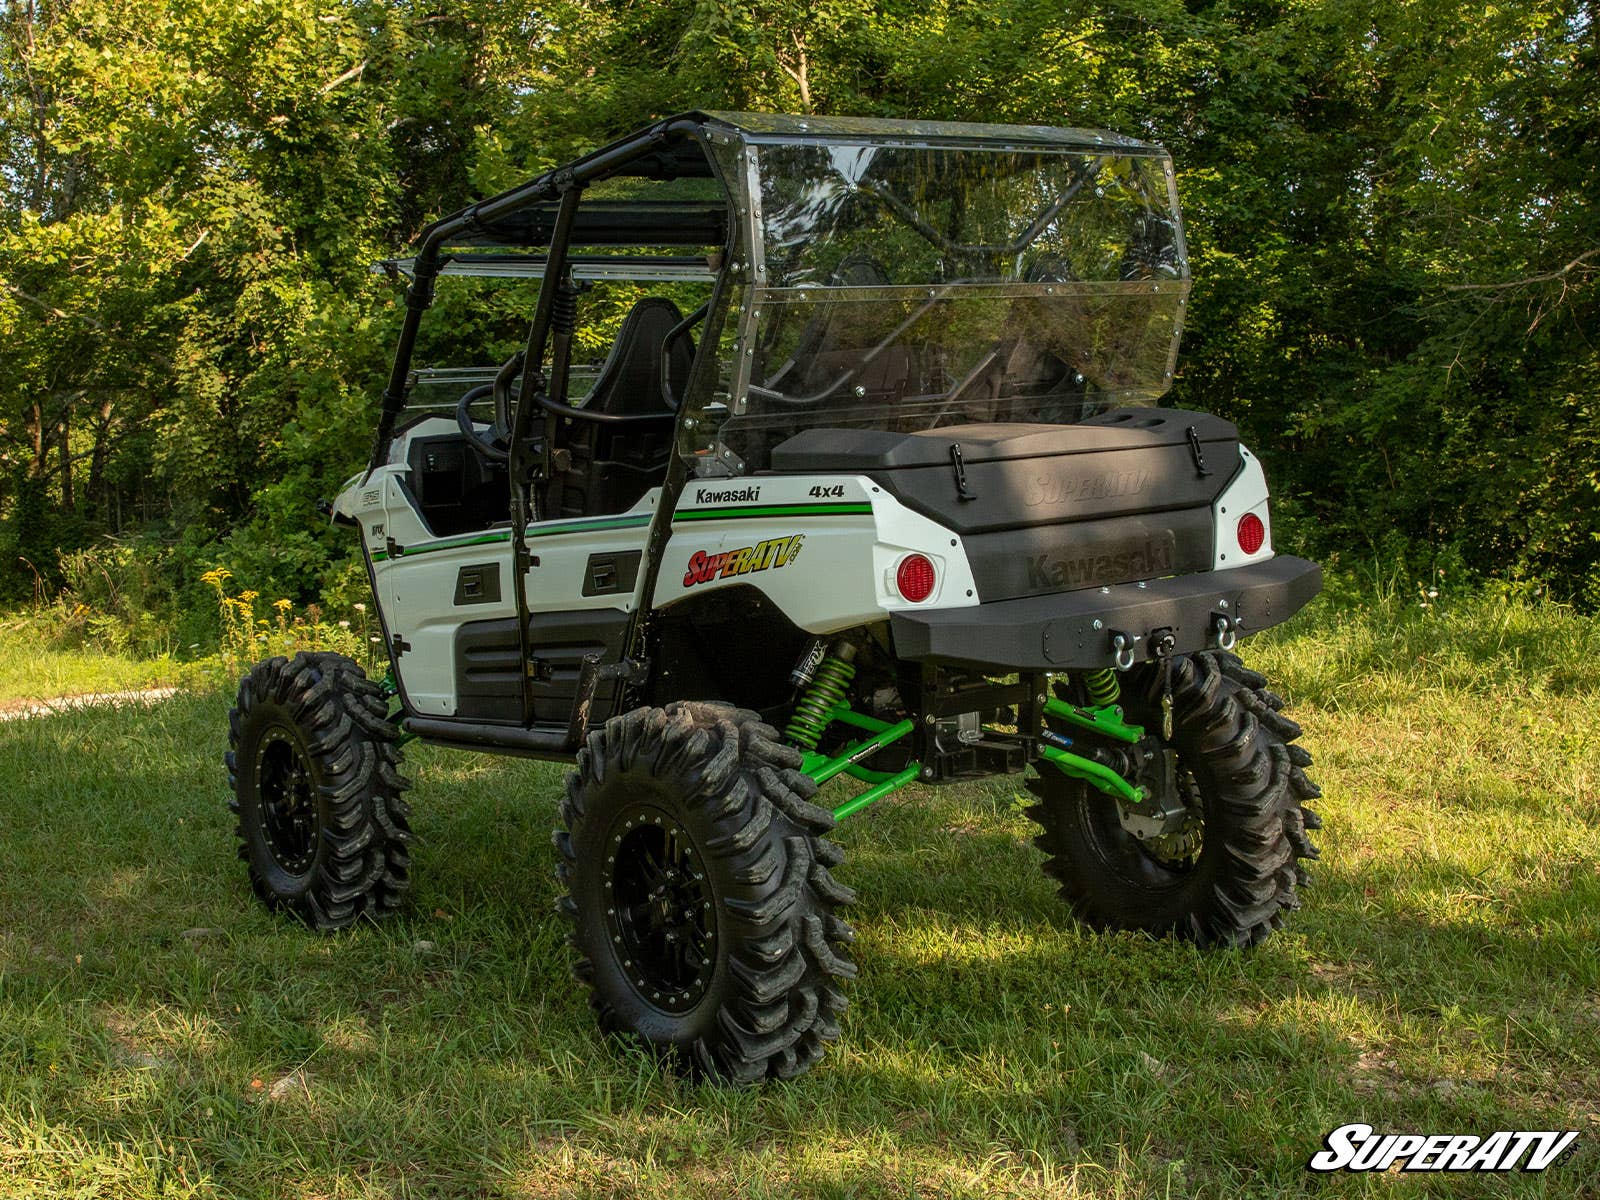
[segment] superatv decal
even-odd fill
[[[1029,481],[1022,503],[1030,507],[1046,504],[1061,504],[1084,501],[1134,497],[1146,491],[1155,479],[1151,472],[1130,470],[1083,477],[1064,475],[1039,474]]]
[[[798,535],[766,540],[751,546],[730,551],[708,554],[703,550],[698,550],[691,556],[683,582],[684,587],[690,587],[717,579],[743,575],[758,571],[781,568],[793,562],[801,550],[804,535]]]

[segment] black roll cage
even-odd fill
[[[442,253],[446,246],[490,246],[549,247],[537,261],[543,270],[540,300],[528,336],[530,370],[538,370],[542,364],[530,351],[546,347],[556,283],[563,277],[569,245],[685,244],[729,246],[735,228],[728,214],[731,194],[722,205],[654,201],[594,202],[580,210],[564,200],[600,179],[626,174],[652,179],[717,176],[703,128],[707,119],[702,113],[671,117],[501,194],[466,207],[427,226],[420,235],[406,295],[406,311],[383,397],[378,429],[369,462],[369,473],[384,463],[405,393],[421,319],[433,302],[437,277],[450,262],[478,257]],[[671,154],[672,148],[692,139],[698,154],[690,158]],[[557,201],[555,214],[536,210]]]
[[[525,668],[530,659],[527,572],[534,564],[526,542],[536,479],[549,477],[556,424],[562,417],[614,424],[668,421],[667,414],[634,416],[592,413],[566,405],[565,374],[570,354],[570,316],[563,330],[561,307],[570,290],[570,260],[603,261],[568,253],[574,245],[716,245],[723,265],[732,260],[737,229],[731,215],[733,192],[721,176],[704,130],[705,114],[672,117],[490,199],[475,203],[428,226],[419,237],[400,331],[368,467],[368,476],[386,461],[405,397],[420,324],[433,301],[437,276],[453,261],[480,267],[488,259],[520,264],[542,281],[524,350],[503,365],[493,388],[498,422],[519,369],[523,379],[510,414],[508,460],[514,591],[522,669],[520,727],[486,735],[502,748],[536,756],[569,757],[572,750],[569,725],[534,727],[532,683]],[[724,191],[724,203],[637,200],[582,202],[586,186],[617,175],[662,180],[684,177],[716,178]],[[689,472],[674,437],[661,500],[652,519],[642,564],[644,595],[652,595],[671,516]],[[712,371],[718,338],[701,337],[683,396],[674,398],[680,415]],[[698,319],[720,324],[726,303],[725,270],[712,270],[713,296],[668,335],[679,337]],[[443,742],[473,735],[460,721],[419,720],[400,688],[402,704],[422,735]],[[648,604],[636,605],[623,640],[625,660],[642,656]],[[511,256],[444,253],[453,246],[544,248],[544,254]],[[691,259],[647,257],[650,265],[687,266]],[[532,434],[536,417],[547,423],[537,456]],[[546,351],[554,349],[549,381],[544,374]]]

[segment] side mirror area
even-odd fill
[[[331,524],[352,527],[356,527],[356,521],[348,515],[337,510],[332,501],[326,498],[319,498],[315,503],[316,512],[328,519]]]

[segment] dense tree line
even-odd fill
[[[349,543],[323,529],[311,506],[364,458],[400,296],[369,264],[401,248],[428,219],[667,112],[701,106],[1102,126],[1165,142],[1176,157],[1196,279],[1175,402],[1233,416],[1265,459],[1295,536],[1305,547],[1545,582],[1559,594],[1600,603],[1600,351],[1595,282],[1600,269],[1600,32],[1589,0],[1463,5],[1452,0],[1129,0],[1093,5],[1072,0],[660,0],[521,0],[0,0],[0,600],[51,584],[57,552],[118,534],[170,568],[178,587],[218,561],[243,578],[309,596],[341,579]]]

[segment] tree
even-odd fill
[[[319,525],[311,501],[332,492],[366,446],[398,310],[395,288],[367,270],[437,216],[672,111],[724,107],[1106,126],[1168,143],[1177,160],[1196,280],[1174,401],[1231,415],[1267,461],[1287,524],[1313,551],[1386,554],[1532,578],[1600,603],[1600,397],[1596,396],[1595,285],[1600,266],[1596,16],[1592,0],[1539,0],[1475,10],[1437,0],[1337,0],[1292,6],[1260,0],[809,0],[416,4],[370,0],[0,0],[0,594],[32,590],[17,549],[48,571],[53,550],[112,531],[181,534],[185,563],[227,558],[254,580],[313,593],[338,574],[349,548]],[[442,300],[456,336],[491,349],[515,338],[520,298]]]

